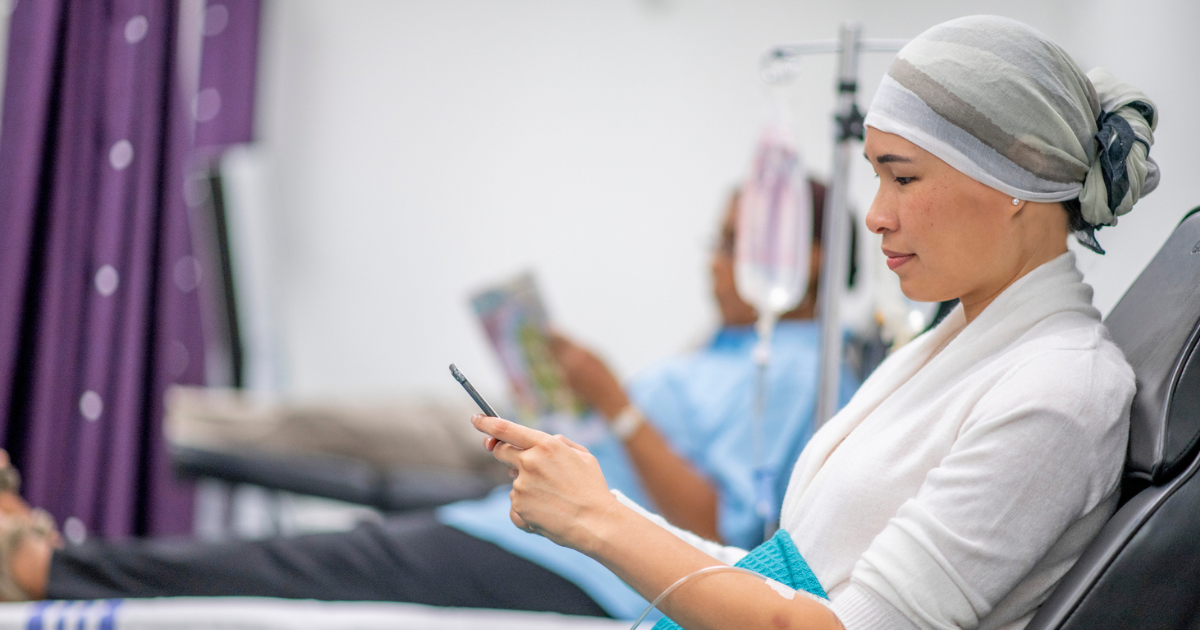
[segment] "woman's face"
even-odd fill
[[[966,306],[978,301],[989,302],[1022,272],[1021,229],[1014,217],[1023,206],[1013,206],[1011,197],[971,179],[932,154],[899,136],[868,127],[866,133],[865,154],[879,178],[879,189],[865,220],[870,231],[882,235],[882,247],[889,266],[898,276],[904,294],[913,300],[930,302],[961,298]]]

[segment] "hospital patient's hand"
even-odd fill
[[[699,469],[672,449],[666,438],[653,425],[653,418],[648,418],[651,422],[644,423],[632,433],[622,437],[622,442],[650,498],[663,516],[673,524],[711,540],[720,540],[717,524],[717,495],[715,487]],[[630,404],[630,400],[614,375],[595,354],[560,335],[552,335],[551,346],[569,384],[584,401],[599,411],[611,422]]]
[[[542,535],[558,544],[578,549],[594,538],[595,531],[604,521],[605,515],[620,504],[610,492],[596,459],[583,447],[562,436],[554,436],[498,418],[477,415],[472,418],[473,426],[490,437],[485,439],[485,444],[497,459],[517,472],[510,495],[511,501],[510,517],[515,525],[523,530]]]
[[[560,334],[556,333],[551,336],[551,350],[563,371],[565,379],[574,392],[586,403],[597,410],[610,420],[614,419],[629,403],[625,390],[609,368],[597,355]]]

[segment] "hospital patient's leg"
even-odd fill
[[[52,599],[80,599],[169,596],[248,596],[409,602],[441,606],[502,608],[606,617],[603,610],[576,586],[548,570],[488,543],[436,522],[430,513],[395,518],[381,524],[366,524],[350,532],[214,544],[189,541],[141,541],[129,543],[85,545],[54,551],[44,595]]]

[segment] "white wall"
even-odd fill
[[[1163,185],[1119,226],[1099,234],[1110,256],[1083,260],[1102,308],[1109,309],[1189,205],[1199,203],[1196,153],[1185,148],[1200,139],[1192,111],[1199,90],[1192,66],[1200,47],[1188,31],[1200,17],[1193,2],[1037,1],[905,3],[853,0],[835,2],[675,0],[511,0],[503,3],[480,0],[289,0],[268,4],[265,20],[257,166],[246,167],[260,203],[242,204],[259,228],[246,239],[262,256],[280,369],[274,386],[298,394],[455,393],[445,365],[455,360],[489,393],[503,392],[502,379],[465,301],[470,290],[526,268],[536,269],[553,316],[564,329],[592,342],[625,374],[700,337],[716,318],[707,296],[706,245],[727,189],[743,172],[769,106],[756,70],[760,54],[775,43],[835,37],[840,20],[859,19],[867,37],[910,37],[936,22],[968,13],[998,12],[1034,24],[1075,53],[1086,68],[1099,63],[1143,87],[1160,105],[1163,120],[1154,154],[1164,169]],[[807,124],[800,137],[812,169],[828,172],[833,58],[811,60],[787,96]],[[875,54],[863,60],[864,107],[890,58]],[[853,175],[857,205],[867,206],[875,183],[864,161]]]

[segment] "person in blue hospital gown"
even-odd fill
[[[402,515],[345,532],[263,540],[208,543],[189,541],[140,541],[129,543],[93,543],[56,549],[54,531],[9,495],[0,494],[5,530],[14,531],[0,575],[0,595],[9,599],[30,598],[75,599],[164,596],[265,596],[338,600],[402,601],[434,605],[503,608],[631,618],[647,603],[609,571],[583,555],[516,528],[509,519],[509,488],[504,485],[482,500],[456,503],[430,513]],[[723,320],[720,329],[700,347],[652,365],[623,387],[597,355],[561,335],[553,339],[552,347],[570,385],[598,413],[569,437],[587,445],[599,461],[609,485],[681,527],[727,544],[749,547],[763,540],[764,523],[755,508],[753,427],[755,368],[751,358],[756,312],[736,294],[733,265],[737,201],[734,194],[723,219],[711,262],[713,294]],[[773,340],[765,421],[765,463],[778,481],[773,501],[779,502],[792,465],[813,429],[820,329],[813,319],[817,265],[803,302],[780,321]],[[820,234],[824,187],[813,183],[814,234]],[[842,400],[851,396],[858,380],[845,375]],[[814,261],[819,261],[819,245],[814,237]]]

